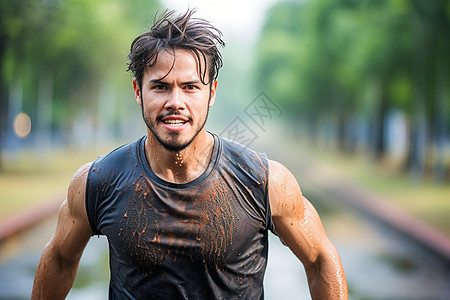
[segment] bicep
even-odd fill
[[[84,248],[91,236],[91,229],[87,217],[85,206],[85,194],[86,178],[90,164],[86,164],[77,171],[70,184],[66,200],[62,204],[59,212],[57,228],[55,234],[50,243],[50,245],[58,254],[62,259],[70,261],[73,260],[77,260],[80,258]]]
[[[324,252],[329,247],[329,242],[318,214],[313,206],[302,194],[299,186],[293,175],[282,165],[271,161],[270,167],[269,188],[269,196],[272,213],[272,217],[275,227],[276,233],[280,238],[294,253],[305,265],[315,262]]]

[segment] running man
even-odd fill
[[[205,126],[209,109],[214,105],[218,83],[217,78],[222,61],[218,46],[224,46],[220,32],[204,19],[192,18],[193,10],[179,16],[166,11],[149,31],[137,37],[131,45],[129,68],[134,74],[133,85],[136,101],[141,107],[143,118],[147,126],[147,135],[117,149],[78,170],[69,186],[67,198],[61,206],[56,233],[45,248],[37,269],[31,299],[63,299],[72,287],[82,252],[92,235],[105,235],[109,241],[111,275],[109,293],[109,299],[262,299],[268,247],[268,230],[274,232],[292,251],[305,266],[312,299],[348,299],[347,286],[343,268],[338,254],[326,235],[317,212],[302,194],[296,179],[284,166],[241,145],[206,131]]]

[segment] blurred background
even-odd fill
[[[197,16],[208,19],[223,32],[226,46],[223,50],[224,67],[220,71],[217,99],[210,112],[207,129],[251,147],[286,165],[295,175],[304,193],[319,211],[328,234],[340,253],[347,275],[351,299],[450,299],[450,263],[450,0],[298,0],[228,1],[224,2],[161,0],[0,0],[0,299],[29,299],[34,274],[40,254],[57,226],[55,216],[73,174],[82,164],[145,134],[145,126],[133,95],[131,74],[126,72],[129,47],[136,36],[150,28],[156,11],[168,8],[183,12],[188,8],[198,7]],[[272,235],[266,282],[266,299],[308,299],[308,289],[303,267]],[[109,277],[107,246],[104,238],[93,238],[83,257],[75,286],[68,299],[105,299]]]

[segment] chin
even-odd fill
[[[170,133],[168,137],[164,139],[159,136],[155,134],[153,134],[153,135],[159,143],[161,145],[167,150],[173,152],[178,152],[188,147],[192,142],[195,139],[196,135],[195,135],[190,139],[180,140],[182,139],[181,135],[178,131],[177,133]]]
[[[185,149],[186,148],[191,144],[192,140],[185,143],[181,143],[165,142],[160,142],[160,143],[166,150],[174,152],[178,152]]]

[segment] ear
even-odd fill
[[[136,100],[138,104],[138,105],[142,106],[141,90],[137,81],[136,82],[136,78],[134,76],[132,83],[133,81],[133,87]]]
[[[209,107],[212,107],[214,105],[215,101],[216,94],[218,82],[217,80],[211,84],[210,98],[209,103]]]

